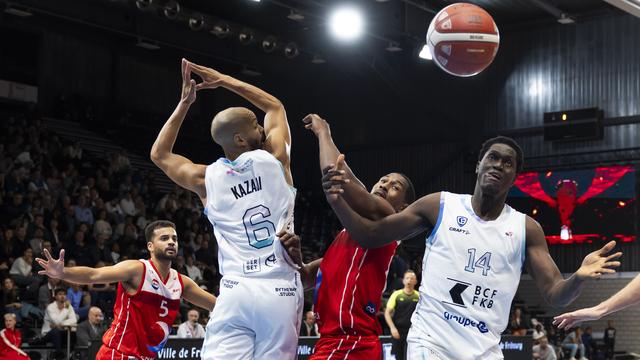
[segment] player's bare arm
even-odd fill
[[[212,294],[207,292],[198,286],[192,279],[187,276],[180,274],[183,282],[183,290],[182,294],[184,299],[193,304],[208,311],[212,311],[215,305],[217,298]]]
[[[286,115],[285,109],[281,101],[272,95],[250,84],[243,82],[228,75],[219,72],[213,69],[189,62],[192,71],[202,79],[202,82],[196,85],[196,90],[217,88],[222,87],[231,91],[243,97],[265,113],[264,126],[266,137],[264,148],[276,157],[282,164],[285,170],[286,179],[290,186],[293,184],[290,168],[290,159],[291,139],[290,130]]]
[[[368,192],[366,188],[353,172],[345,161],[342,166],[342,176],[344,180],[342,195],[347,203],[359,214],[369,219],[374,220],[395,213],[393,207],[385,200]],[[331,134],[330,127],[326,120],[315,114],[309,114],[303,120],[306,129],[311,130],[318,137],[319,147],[320,168],[323,174],[323,185],[331,185],[329,170],[334,167],[335,160],[339,157],[340,153],[332,138]]]
[[[60,254],[58,259],[54,259],[46,248],[43,251],[46,259],[36,258],[36,260],[43,269],[38,272],[38,274],[60,279],[69,282],[79,284],[107,284],[117,282],[121,282],[129,292],[136,290],[142,280],[143,272],[143,264],[135,260],[126,260],[112,266],[105,266],[100,268],[82,267],[84,266],[64,267],[64,249],[60,249]]]
[[[561,329],[569,329],[583,322],[588,321],[597,320],[605,316],[624,309],[630,306],[640,303],[640,276],[636,276],[631,282],[618,292],[608,299],[595,306],[563,314],[555,317],[553,324],[556,325]]]
[[[388,216],[376,221],[369,220],[357,214],[341,196],[343,189],[334,187],[324,189],[328,201],[343,225],[360,246],[367,248],[374,248],[382,246],[396,240],[401,240],[409,238],[425,230],[432,224],[436,223],[439,211],[440,193],[430,194],[419,199],[400,212]],[[340,160],[337,160],[338,166],[331,171],[339,171]]]
[[[182,75],[182,87],[181,98],[176,108],[162,128],[157,138],[152,147],[150,154],[151,160],[173,181],[182,187],[196,193],[204,204],[206,201],[206,196],[205,177],[206,165],[195,164],[190,160],[183,156],[174,153],[173,148],[180,128],[191,105],[196,100],[196,86],[195,81],[190,78],[191,69],[189,64],[184,58],[181,65]]]
[[[598,278],[603,274],[615,273],[615,268],[620,266],[620,262],[615,260],[623,254],[619,252],[609,255],[615,246],[615,241],[611,241],[600,249],[589,254],[585,257],[579,269],[567,279],[563,278],[556,264],[550,256],[544,233],[540,225],[533,218],[527,217],[526,222],[526,245],[527,257],[526,266],[546,301],[553,307],[565,307],[575,300],[580,293],[585,281]]]
[[[394,309],[389,307],[387,307],[384,313],[384,317],[386,322],[389,327],[391,334],[394,339],[400,339],[400,335],[398,330],[393,321]]]

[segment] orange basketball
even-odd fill
[[[496,55],[499,45],[499,31],[491,15],[481,8],[475,5],[466,3],[456,3],[443,8],[433,19],[428,29],[427,36],[427,42],[433,58],[437,65],[447,73],[457,76],[466,77],[478,74],[490,65]]]

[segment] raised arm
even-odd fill
[[[65,250],[61,248],[58,260],[54,259],[46,248],[42,251],[47,259],[35,258],[43,269],[38,274],[60,279],[69,282],[79,284],[111,283],[118,282],[127,283],[133,287],[137,287],[142,279],[142,275],[143,266],[141,262],[134,260],[123,261],[113,266],[106,266],[99,268],[95,268],[79,266],[71,267],[64,267],[64,258]]]
[[[609,242],[602,248],[587,255],[584,259],[579,269],[567,279],[563,279],[562,275],[550,255],[543,230],[539,224],[528,216],[526,222],[526,242],[527,260],[526,264],[528,271],[533,278],[543,297],[552,307],[565,307],[575,300],[580,293],[586,280],[599,278],[602,274],[615,273],[614,268],[620,266],[620,261],[613,261],[622,255],[622,252],[606,255],[616,246],[614,241]]]
[[[187,61],[182,59],[182,90],[181,99],[174,111],[162,128],[157,138],[152,147],[150,154],[151,160],[173,181],[180,186],[197,194],[204,203],[206,199],[205,175],[206,165],[195,164],[190,160],[180,155],[173,153],[173,148],[180,128],[191,105],[196,100],[195,81],[189,78],[191,70]]]
[[[285,169],[287,180],[291,186],[293,184],[290,169],[290,158],[291,138],[289,126],[283,104],[274,96],[257,87],[221,73],[213,69],[192,63],[189,63],[194,73],[202,78],[202,82],[196,85],[196,90],[221,87],[225,88],[246,99],[265,113],[264,126],[266,136],[265,145],[265,149],[274,155],[282,164]]]
[[[385,200],[370,193],[355,175],[345,161],[341,169],[344,171],[343,178],[346,180],[341,188],[345,191],[341,194],[352,209],[360,215],[372,220],[376,220],[388,215],[395,213],[393,207]],[[332,138],[329,123],[316,114],[309,114],[303,120],[306,129],[311,130],[318,137],[319,148],[320,167],[321,171],[333,167],[336,160],[340,153]],[[328,183],[325,178],[323,178],[323,185]]]
[[[431,225],[436,223],[439,213],[440,193],[430,194],[419,199],[400,212],[380,219],[376,221],[369,220],[357,214],[342,197],[343,190],[339,184],[330,188],[325,187],[325,193],[328,201],[345,228],[354,239],[364,248],[374,248],[382,246],[396,240],[402,240],[415,235],[425,230]],[[337,167],[332,170],[334,182],[343,182],[340,171],[342,160],[342,154],[337,161]]]
[[[610,298],[593,307],[583,309],[563,314],[554,318],[553,324],[558,326],[560,329],[564,328],[569,329],[585,321],[597,320],[607,315],[624,309],[630,306],[640,303],[640,276],[636,276],[633,280],[622,289]]]
[[[183,283],[183,298],[189,302],[199,307],[211,312],[215,305],[217,298],[212,294],[207,292],[201,288],[190,278],[186,276],[181,275]]]

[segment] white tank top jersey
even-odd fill
[[[425,337],[419,340],[444,355],[448,359],[467,360],[477,359],[490,360],[504,358],[499,345],[501,336],[508,323],[511,304],[519,283],[525,259],[525,215],[505,204],[501,214],[495,221],[485,221],[476,216],[471,205],[471,196],[442,192],[438,219],[431,234],[426,240],[426,248],[423,261],[419,303],[412,317],[412,326]]]
[[[293,214],[296,190],[286,182],[282,164],[269,152],[262,150],[254,150],[243,153],[234,162],[222,157],[207,167],[205,177],[207,201],[204,212],[213,226],[219,249],[218,256],[220,273],[225,276],[276,278],[288,277],[296,272],[295,267],[275,234],[282,230],[293,231]]]

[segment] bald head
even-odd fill
[[[100,323],[103,319],[103,314],[101,309],[97,307],[91,307],[89,310],[88,315],[88,319],[91,324],[96,325]]]
[[[247,132],[253,128],[257,121],[256,115],[249,109],[242,107],[231,107],[220,112],[215,116],[211,124],[211,133],[213,140],[224,148],[231,146],[234,146],[234,138],[236,135],[245,136]]]

